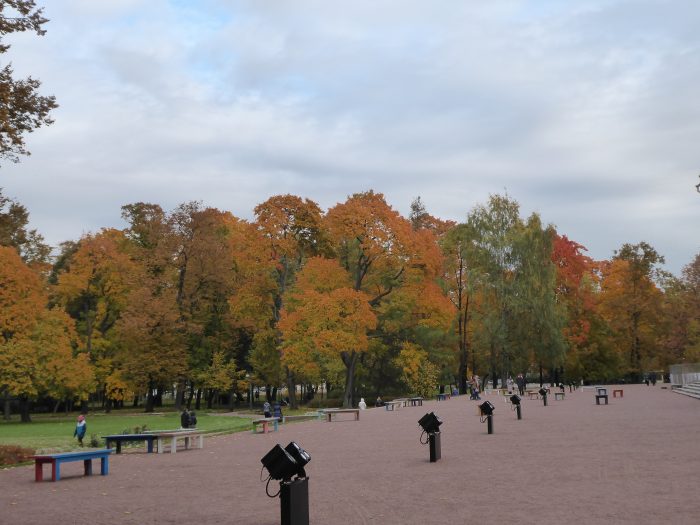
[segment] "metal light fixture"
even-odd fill
[[[429,433],[439,432],[439,428],[442,422],[434,413],[435,412],[431,412],[426,414],[418,421],[419,425],[423,428],[424,432]]]
[[[261,460],[263,467],[270,473],[267,479],[266,492],[269,497],[280,496],[281,525],[309,525],[308,480],[304,467],[310,460],[310,455],[295,442],[291,442],[284,448],[277,443]],[[269,493],[269,484],[272,479],[280,481],[280,490],[274,495]]]
[[[495,407],[490,401],[486,401],[479,406],[481,417],[481,422],[487,421],[487,430],[488,434],[493,434],[493,414]]]
[[[434,414],[434,412],[431,412],[424,415],[418,422],[423,429],[423,433],[427,433],[428,438],[424,443],[422,440],[422,433],[419,439],[421,444],[429,444],[430,452],[430,462],[435,462],[441,458],[441,435],[439,428],[442,423],[439,417]]]
[[[510,397],[512,408],[512,409],[516,411],[518,421],[522,419],[521,404],[521,397],[515,394]]]
[[[490,416],[493,414],[495,407],[490,401],[486,401],[480,405],[479,406],[480,411],[482,416]]]

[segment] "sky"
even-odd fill
[[[312,199],[326,210],[354,193],[372,189],[385,195],[386,201],[405,216],[418,195],[431,215],[462,222],[476,205],[487,203],[490,194],[506,194],[519,202],[523,218],[534,212],[561,233],[585,246],[594,259],[608,259],[625,243],[647,242],[666,258],[666,269],[676,274],[700,252],[700,194],[693,188],[700,180],[700,3],[695,0],[398,0],[269,0],[38,0],[49,20],[45,37],[27,34],[4,37],[13,46],[0,60],[12,62],[17,77],[30,75],[42,81],[42,93],[56,95],[55,123],[26,136],[30,157],[0,166],[0,188],[29,209],[32,224],[52,246],[107,227],[123,228],[120,206],[139,201],[157,203],[167,210],[194,199],[250,220],[255,206],[274,195],[289,193]]]

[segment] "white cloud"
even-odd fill
[[[505,189],[522,204],[523,213],[537,211],[566,235],[589,247],[594,258],[606,258],[624,242],[648,241],[666,256],[669,268],[676,272],[698,252],[699,197],[693,189],[698,171],[697,144],[700,137],[700,112],[695,93],[700,80],[699,6],[691,0],[673,2],[610,0],[586,1],[418,2],[360,1],[340,4],[323,1],[234,2],[221,0],[182,1],[62,0],[47,5],[47,36],[19,35],[10,54],[18,74],[37,76],[60,103],[55,125],[28,137],[33,156],[0,171],[0,187],[29,207],[34,225],[54,244],[104,226],[120,225],[120,205],[137,201],[157,202],[167,208],[195,198],[250,219],[254,206],[274,194],[289,192],[311,198],[328,208],[353,193],[373,187],[405,214],[413,197],[420,195],[433,214],[462,221],[473,205]]]

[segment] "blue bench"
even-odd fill
[[[104,437],[107,449],[112,449],[111,444],[116,443],[116,453],[121,454],[121,446],[123,442],[146,441],[147,450],[148,454],[153,452],[153,442],[159,437],[155,434],[117,434],[115,435],[108,435]]]
[[[84,461],[84,475],[92,475],[92,459],[101,459],[101,475],[107,475],[109,471],[108,460],[112,450],[110,449],[98,449],[100,450],[85,451],[55,454],[35,455],[35,482],[43,481],[43,464],[50,463],[52,467],[51,481],[56,481],[60,480],[60,467],[62,463],[74,461]]]

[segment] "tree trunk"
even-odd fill
[[[296,409],[297,407],[296,391],[293,374],[291,372],[288,367],[286,367],[287,377],[287,384],[289,399],[289,404],[291,409]]]
[[[543,368],[541,362],[539,365],[539,379],[540,387],[542,387],[544,382],[543,381]]]
[[[7,391],[3,391],[3,418],[5,421],[9,421],[11,417],[11,412],[10,399],[9,395]]]
[[[346,367],[346,382],[343,400],[343,408],[352,408],[354,404],[354,400],[353,396],[354,388],[355,370],[358,354],[354,351],[349,353],[343,352],[341,356]]]
[[[19,404],[21,419],[21,423],[31,423],[30,408],[30,402],[28,396],[21,396],[19,399]]]
[[[186,381],[181,379],[177,384],[177,391],[175,399],[175,410],[181,413],[184,400],[185,391],[186,387]]]
[[[190,387],[190,389],[187,402],[187,408],[189,409],[191,408],[194,395],[195,391],[194,386],[191,382]]]
[[[106,398],[105,409],[106,413],[111,413],[113,402],[111,398]]]
[[[195,406],[196,410],[200,410],[201,406],[202,389],[197,389],[195,401]]]
[[[149,383],[146,400],[145,412],[149,413],[154,412],[155,400],[154,393],[155,385]]]

